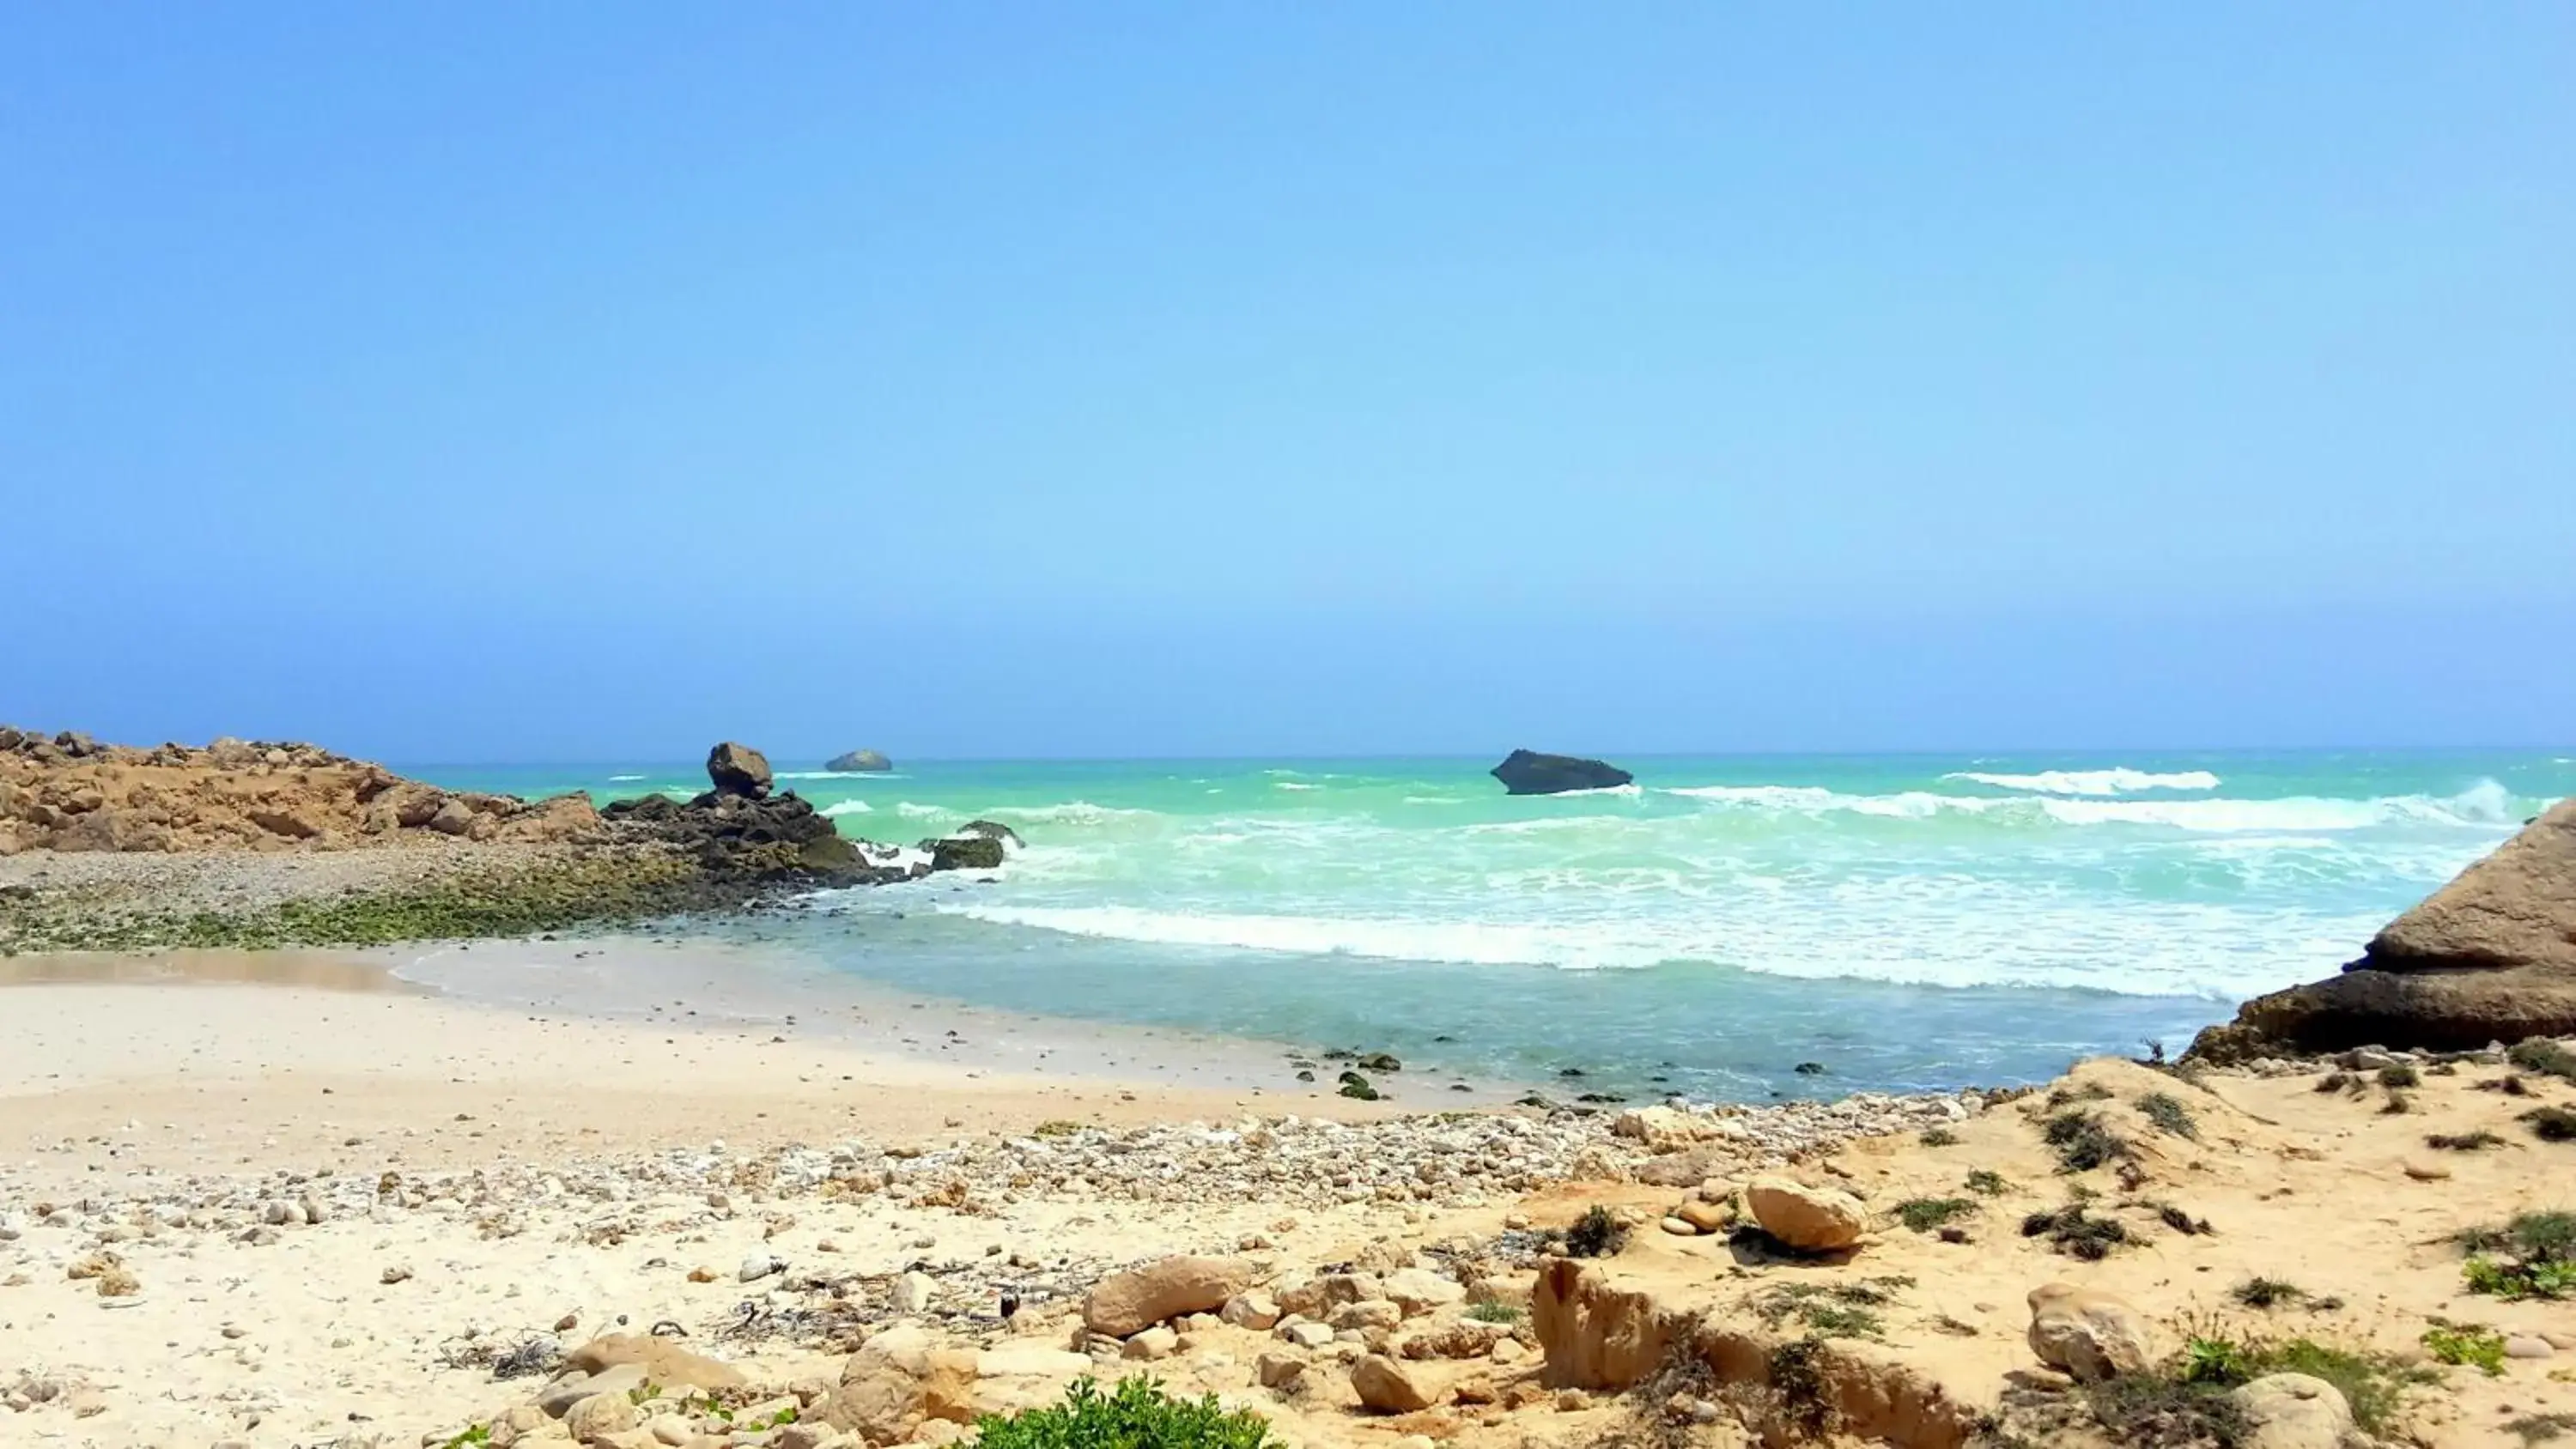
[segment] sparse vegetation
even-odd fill
[[[1826,1348],[1822,1340],[1813,1336],[1785,1343],[1773,1351],[1767,1365],[1768,1386],[1778,1400],[1782,1418],[1807,1439],[1820,1440],[1834,1429],[1837,1416],[1831,1401],[1826,1397],[1824,1376],[1817,1360]]]
[[[1497,1300],[1483,1300],[1470,1304],[1465,1315],[1475,1321],[1500,1324],[1518,1324],[1525,1316],[1525,1311],[1517,1305]]]
[[[2020,1228],[2024,1237],[2045,1237],[2057,1251],[2084,1261],[2097,1261],[2108,1256],[2114,1248],[2132,1242],[2125,1226],[2115,1219],[2090,1217],[2085,1204],[2077,1202],[2051,1212],[2036,1212],[2026,1216]]]
[[[1972,1199],[1957,1197],[1907,1199],[1895,1205],[1894,1211],[1899,1221],[1910,1230],[1919,1233],[1930,1232],[1958,1217],[1973,1213],[1977,1207]]]
[[[2212,1325],[2192,1334],[2181,1351],[2150,1372],[2112,1380],[2086,1390],[2095,1417],[2121,1442],[2144,1446],[2233,1445],[2240,1441],[2247,1427],[2229,1395],[2237,1387],[2273,1373],[2300,1373],[2329,1382],[2343,1394],[2359,1427],[2374,1435],[2391,1427],[2408,1386],[2428,1381],[2429,1372],[2409,1369],[2384,1356],[2336,1347],[2303,1337],[2280,1340],[2236,1337]]]
[[[2170,1093],[2152,1092],[2140,1096],[2134,1104],[2137,1110],[2159,1129],[2171,1135],[2197,1141],[2199,1135],[2196,1121],[2186,1104]]]
[[[2545,1038],[2533,1038],[2516,1044],[2507,1051],[2507,1060],[2515,1067],[2576,1083],[2576,1050],[2571,1050],[2557,1041]]]
[[[2491,1131],[2482,1129],[2462,1134],[2429,1134],[2425,1139],[2427,1146],[2439,1150],[2470,1152],[2479,1151],[2505,1144],[2505,1139]]]
[[[2412,1101],[2403,1091],[2391,1089],[2386,1092],[2386,1097],[2380,1110],[2382,1115],[2404,1115],[2412,1110]]]
[[[2519,1438],[2526,1447],[2561,1439],[2576,1431],[2576,1413],[2554,1412],[2519,1416],[2506,1422],[2500,1427]]]
[[[2057,1153],[2063,1171],[2071,1173],[2085,1171],[2130,1158],[2133,1150],[2129,1142],[2108,1126],[2097,1113],[2086,1111],[2066,1111],[2048,1119],[2043,1130],[2043,1141]]]
[[[2438,1320],[2421,1335],[2420,1342],[2438,1361],[2450,1365],[2476,1367],[2491,1378],[2503,1373],[2504,1343],[2503,1336],[2491,1328],[2475,1325],[2456,1325]]]
[[[1886,1276],[1833,1284],[1797,1283],[1775,1287],[1754,1306],[1766,1324],[1776,1327],[1793,1318],[1804,1324],[1810,1338],[1882,1338],[1885,1326],[1875,1310],[1894,1301],[1896,1291],[1913,1285],[1913,1279],[1900,1276]]]
[[[1919,1141],[1923,1146],[1935,1148],[1955,1146],[1960,1140],[1956,1134],[1946,1127],[1933,1127],[1925,1130],[1920,1134]]]
[[[2111,1100],[2115,1093],[2098,1083],[2087,1083],[2079,1087],[2058,1086],[2051,1090],[2047,1099],[2047,1106],[2052,1111],[2060,1110],[2080,1102]]]
[[[2519,1119],[2529,1124],[2534,1135],[2544,1141],[2555,1142],[2576,1141],[2576,1111],[2562,1106],[2551,1105],[2534,1109],[2520,1115]]]
[[[2293,1304],[2304,1301],[2308,1296],[2304,1290],[2286,1281],[2257,1276],[2246,1280],[2230,1290],[2230,1297],[2245,1307],[2267,1309],[2283,1304]]]
[[[2170,1204],[2154,1204],[2159,1220],[2168,1228],[2177,1233],[2187,1236],[2210,1235],[2216,1230],[2207,1219],[2194,1219],[2185,1210]]]
[[[1225,1412],[1213,1394],[1194,1401],[1170,1398],[1153,1380],[1141,1376],[1123,1381],[1112,1394],[1102,1394],[1092,1378],[1077,1379],[1068,1389],[1063,1403],[1007,1416],[987,1415],[977,1424],[975,1444],[981,1449],[1164,1449],[1266,1449],[1275,1444],[1262,1417],[1247,1411]]]
[[[2396,1063],[2379,1068],[2376,1081],[2383,1087],[2393,1089],[2411,1089],[2421,1086],[2421,1074],[2414,1065],[2402,1063]]]
[[[1031,1132],[1034,1137],[1042,1139],[1052,1139],[1073,1136],[1082,1131],[1082,1124],[1068,1119],[1053,1119],[1040,1124]]]
[[[2576,1212],[2549,1211],[2521,1214],[2501,1227],[2474,1229],[2459,1236],[2460,1245],[2470,1255],[2462,1270],[2470,1292],[2512,1300],[2528,1298],[2557,1299],[2576,1294]]]
[[[2509,1073],[2502,1077],[2479,1082],[2475,1084],[2477,1090],[2497,1092],[2504,1095],[2521,1097],[2530,1095],[2530,1088],[2520,1075]]]
[[[1615,1256],[1626,1244],[1630,1229],[1604,1206],[1596,1204],[1587,1210],[1565,1234],[1566,1250],[1569,1256],[1581,1258],[1601,1258]]]
[[[1969,1190],[1988,1197],[2001,1196],[2008,1188],[2008,1183],[1999,1173],[1985,1169],[1978,1169],[1967,1174],[1963,1185]]]
[[[2356,1085],[2356,1079],[2345,1072],[2338,1071],[2329,1073],[2318,1080],[2313,1090],[2321,1094],[2346,1090]]]

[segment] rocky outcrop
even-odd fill
[[[988,836],[974,835],[922,841],[921,848],[930,853],[930,870],[998,869],[1005,862],[1005,847],[1001,840]]]
[[[551,843],[586,839],[599,823],[586,798],[575,794],[533,802],[510,796],[446,791],[308,744],[219,739],[200,749],[170,743],[149,749],[101,743],[71,730],[50,736],[0,727],[0,856],[34,848],[73,852],[141,852],[334,850],[452,839]]]
[[[1507,792],[1514,795],[1540,795],[1623,786],[1633,782],[1631,773],[1597,760],[1516,749],[1490,773],[1506,785]]]
[[[889,757],[871,748],[851,751],[834,757],[824,765],[828,771],[846,773],[876,773],[890,771],[893,767]]]
[[[2242,1004],[2234,1021],[2201,1032],[2190,1055],[2219,1062],[2374,1045],[2405,1049],[2466,1050],[2533,1037],[2576,1034],[2576,799],[2553,806],[2512,839],[2387,926],[2339,976],[2255,998]]]
[[[705,767],[718,794],[748,797],[756,800],[766,797],[772,788],[773,774],[766,757],[759,751],[734,742],[723,742],[711,748]]]

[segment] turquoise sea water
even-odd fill
[[[910,843],[983,816],[1011,823],[1028,841],[999,875],[830,894],[810,917],[753,926],[874,982],[1017,1010],[1184,1026],[1292,1043],[1390,1049],[1420,1065],[1537,1081],[1579,1068],[1586,1085],[1736,1098],[2042,1078],[2079,1053],[2183,1043],[2244,996],[2325,974],[2355,955],[2373,931],[2576,787],[2576,749],[2486,752],[1634,758],[1635,786],[1562,797],[1508,798],[1480,760],[907,763],[892,775],[837,775],[779,760],[780,780],[830,814],[846,835]],[[689,795],[705,780],[696,764],[414,769],[457,788]]]

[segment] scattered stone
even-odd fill
[[[1396,1304],[1406,1317],[1420,1316],[1446,1306],[1463,1302],[1466,1296],[1466,1288],[1451,1278],[1422,1268],[1403,1268],[1387,1276],[1383,1288],[1385,1297]]]
[[[380,1283],[390,1286],[407,1281],[414,1275],[412,1270],[408,1265],[396,1264],[385,1267],[380,1274]]]
[[[2545,1359],[2554,1356],[2555,1350],[2552,1344],[2546,1337],[2535,1334],[2517,1334],[2506,1337],[2504,1344],[2505,1357],[2516,1359]]]
[[[1237,1294],[1228,1300],[1219,1315],[1223,1323],[1255,1331],[1268,1331],[1277,1324],[1281,1316],[1280,1306],[1268,1293],[1256,1290]]]
[[[1179,1347],[1179,1335],[1169,1327],[1157,1326],[1138,1333],[1125,1341],[1122,1357],[1146,1361],[1155,1361],[1170,1357]]]
[[[1256,1378],[1263,1388],[1284,1389],[1297,1382],[1306,1371],[1307,1361],[1294,1355],[1276,1352],[1264,1352],[1256,1359]]]
[[[1255,1274],[1250,1263],[1237,1258],[1175,1257],[1102,1279],[1084,1300],[1084,1324],[1092,1331],[1123,1339],[1155,1324],[1187,1313],[1220,1311],[1231,1298],[1249,1287]]]
[[[737,1277],[739,1282],[750,1283],[784,1271],[786,1267],[785,1261],[767,1253],[755,1253],[746,1257],[739,1266]]]

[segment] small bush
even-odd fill
[[[1963,1185],[1969,1190],[1984,1196],[2001,1196],[2008,1188],[2006,1180],[1999,1174],[1991,1170],[1979,1169],[1966,1174]]]
[[[2377,1082],[2385,1088],[2396,1089],[2421,1087],[2421,1075],[2417,1068],[2411,1064],[2399,1063],[2382,1067],[2377,1074]]]
[[[2493,1132],[2482,1129],[2464,1134],[2429,1134],[2425,1140],[2428,1147],[2440,1150],[2471,1152],[2502,1145],[2506,1140]]]
[[[2308,1296],[2304,1290],[2288,1282],[2257,1276],[2240,1283],[2230,1290],[2230,1296],[2247,1308],[2268,1309],[2280,1304],[2301,1302]]]
[[[1475,1321],[1500,1324],[1516,1324],[1526,1316],[1524,1310],[1517,1305],[1496,1300],[1484,1300],[1470,1304],[1465,1315]]]
[[[2470,1255],[2462,1270],[2470,1292],[2512,1300],[2528,1298],[2556,1299],[2576,1294],[2576,1212],[2551,1211],[2521,1214],[2499,1228],[2474,1229],[2459,1236],[2461,1245]]]
[[[2155,1204],[2155,1208],[2161,1222],[2172,1231],[2187,1236],[2207,1235],[2215,1233],[2215,1229],[2207,1219],[2193,1219],[2184,1209],[2168,1204]]]
[[[1088,1376],[1071,1384],[1062,1404],[1003,1416],[987,1415],[977,1423],[976,1449],[1173,1449],[1267,1449],[1275,1444],[1263,1419],[1247,1411],[1227,1413],[1212,1394],[1196,1401],[1171,1399],[1150,1378],[1138,1377],[1123,1381],[1113,1394],[1103,1395]]]
[[[1919,1141],[1923,1146],[1937,1148],[1957,1145],[1960,1140],[1954,1131],[1943,1127],[1932,1127],[1920,1133]]]
[[[1078,1134],[1082,1129],[1081,1123],[1065,1119],[1056,1119],[1041,1123],[1032,1132],[1033,1136],[1042,1139],[1049,1139],[1067,1137]]]
[[[2534,1109],[2521,1115],[2520,1119],[2530,1124],[2533,1134],[2544,1141],[2555,1142],[2576,1141],[2576,1110],[2553,1105]]]
[[[2381,1115],[2404,1115],[2412,1110],[2412,1100],[2402,1091],[2392,1089],[2387,1091],[2385,1100],[2380,1110]]]
[[[1961,1216],[1975,1212],[1976,1204],[1968,1198],[1949,1197],[1945,1198],[1915,1198],[1896,1203],[1894,1210],[1898,1220],[1911,1230],[1920,1233],[1929,1232]]]
[[[1571,1256],[1581,1258],[1600,1258],[1614,1256],[1626,1245],[1630,1229],[1604,1206],[1594,1205],[1565,1234],[1566,1251]]]
[[[2097,1083],[2088,1083],[2080,1087],[2057,1087],[2052,1089],[2047,1099],[2047,1105],[2052,1111],[2062,1109],[2078,1102],[2111,1100],[2114,1095],[2109,1089]]]
[[[1794,1317],[1804,1324],[1810,1337],[1883,1338],[1884,1324],[1875,1310],[1894,1301],[1895,1289],[1912,1286],[1912,1278],[1891,1276],[1833,1284],[1788,1284],[1774,1289],[1755,1306],[1765,1323],[1775,1328]]]
[[[2344,1072],[2336,1071],[2321,1077],[2315,1085],[2313,1091],[2322,1094],[2345,1090],[2357,1085],[2357,1079]]]
[[[2489,1377],[2502,1376],[2504,1356],[2504,1339],[2496,1330],[2477,1325],[2454,1325],[2438,1321],[2421,1335],[2420,1342],[2440,1363],[2476,1367]]]
[[[2141,1095],[2134,1104],[2138,1111],[2161,1130],[2171,1135],[2194,1140],[2199,1137],[2196,1121],[2186,1105],[2170,1093],[2154,1092]]]
[[[2507,1062],[2521,1069],[2576,1082],[2576,1053],[2552,1039],[2534,1038],[2516,1044],[2507,1051]]]
[[[2089,1170],[2132,1157],[2132,1149],[2128,1141],[2110,1128],[2096,1112],[2067,1111],[2049,1119],[2043,1129],[2044,1142],[2057,1152],[2062,1171],[2071,1173]]]
[[[2108,1256],[2114,1248],[2132,1241],[2124,1225],[2113,1219],[2097,1219],[2089,1216],[2084,1205],[2078,1202],[2052,1212],[2037,1212],[2026,1216],[2020,1228],[2024,1237],[2046,1237],[2058,1252],[2086,1261],[2097,1261]]]
[[[2576,1413],[2555,1412],[2520,1416],[2505,1422],[2501,1427],[2519,1438],[2525,1446],[2535,1446],[2542,1443],[2555,1441],[2576,1431]]]
[[[2408,1385],[2433,1381],[2432,1371],[2409,1369],[2384,1356],[2334,1347],[2305,1338],[2240,1340],[2212,1327],[2191,1336],[2182,1350],[2152,1370],[2091,1387],[2086,1394],[2097,1418],[2121,1441],[2135,1445],[2230,1445],[2240,1442],[2247,1427],[2228,1396],[2237,1387],[2272,1373],[2301,1373],[2332,1383],[2344,1396],[2359,1427],[2374,1435],[2390,1428]]]

